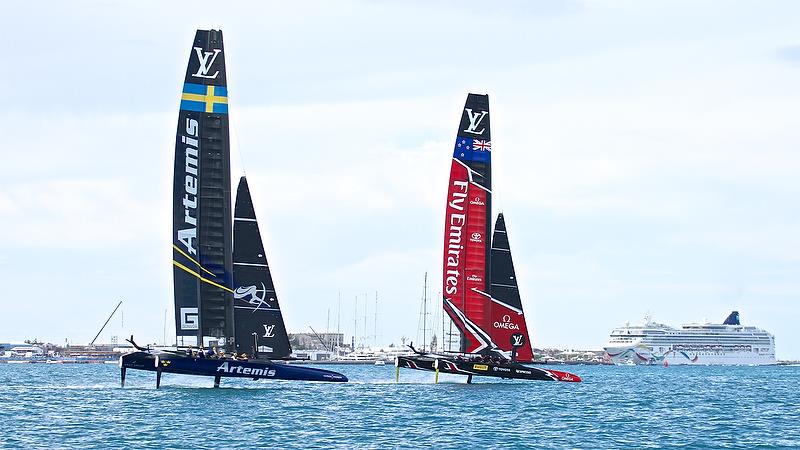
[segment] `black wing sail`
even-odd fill
[[[513,346],[517,347],[516,360],[523,362],[531,361],[533,356],[525,319],[510,247],[504,216],[500,213],[496,221],[491,248],[491,282],[490,291],[492,302],[492,325],[490,334],[493,342],[502,350],[511,353]]]
[[[259,357],[282,358],[291,355],[291,349],[262,242],[246,178],[242,177],[238,185],[234,215],[234,266],[233,270],[235,286],[234,293],[234,314],[236,347],[238,352],[253,355],[257,344]]]
[[[215,339],[222,345],[230,345],[233,334],[232,312],[232,258],[230,157],[229,144],[227,91],[222,32],[217,30],[198,30],[191,49],[181,98],[175,150],[173,200],[173,254],[176,333],[179,345],[207,345]]]

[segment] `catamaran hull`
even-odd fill
[[[435,359],[428,356],[423,356],[400,356],[396,357],[395,364],[397,368],[407,368],[419,370],[435,371],[434,362],[435,364]]]
[[[245,361],[223,359],[199,358],[170,353],[153,353],[140,351],[127,354],[120,357],[120,366],[122,370],[123,385],[125,369],[133,369],[157,372],[159,376],[157,386],[160,382],[160,373],[172,373],[190,375],[211,376],[215,377],[215,385],[219,385],[219,377],[231,377],[256,379],[270,379],[333,382],[347,382],[349,378],[339,373],[327,370],[283,364],[270,361],[253,360]]]
[[[402,367],[420,370],[436,371],[444,373],[472,376],[485,376],[512,379],[547,381],[580,382],[581,378],[577,375],[567,372],[528,366],[517,363],[504,363],[500,364],[483,362],[471,362],[442,357],[421,356],[402,356],[397,358],[396,363],[398,369]]]

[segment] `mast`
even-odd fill
[[[165,309],[164,312],[163,331],[162,341],[162,345],[166,346],[166,331],[167,313],[167,309]]]
[[[363,340],[364,342],[363,347],[367,348],[369,343],[368,340],[368,326],[367,315],[368,317],[367,310],[367,303],[368,299],[366,291],[364,297],[365,301],[364,310],[364,335]]]
[[[354,329],[352,346],[352,350],[355,351],[356,347],[357,337],[357,320],[358,314],[357,310],[358,302],[358,298],[356,294],[355,299],[354,320]]]
[[[490,249],[486,242],[491,230],[491,138],[488,95],[469,94],[462,112],[456,139],[451,166],[446,205],[443,262],[443,307],[460,333],[460,351],[471,353],[491,350],[491,340],[486,332],[491,324],[491,302],[487,301],[489,286]]]
[[[427,339],[426,335],[427,327],[427,270],[424,274],[423,293],[423,328],[422,351],[424,352],[426,347]]]
[[[203,345],[215,341],[230,347],[233,343],[232,272],[232,243],[230,161],[227,88],[222,32],[217,30],[198,30],[191,48],[181,98],[175,148],[173,199],[173,266],[176,333],[179,345]]]

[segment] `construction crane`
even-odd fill
[[[119,302],[114,309],[111,314],[105,322],[94,338],[89,345],[89,348],[93,346],[96,340],[108,324],[111,319],[116,312],[118,310],[122,303],[122,301],[119,301]]]

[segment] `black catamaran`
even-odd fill
[[[121,381],[124,387],[126,368],[157,372],[156,387],[160,386],[161,373],[213,376],[217,388],[222,377],[230,377],[343,382],[348,380],[343,374],[320,369],[288,365],[277,361],[290,359],[291,349],[259,231],[247,181],[243,176],[237,190],[235,212],[231,218],[231,192],[227,89],[222,32],[217,30],[198,30],[191,51],[181,99],[175,151],[173,198],[173,253],[174,291],[177,350],[158,350],[136,346],[137,351],[120,357]]]
[[[580,377],[571,373],[523,365],[534,361],[515,272],[503,213],[498,216],[491,243],[486,239],[491,233],[491,138],[488,95],[469,94],[462,115],[457,135],[451,167],[446,206],[443,264],[443,307],[455,330],[448,334],[456,339],[445,339],[445,351],[438,354],[415,350],[415,355],[397,357],[396,362],[398,380],[400,367],[434,371],[438,382],[438,372],[466,375],[469,383],[474,375],[533,380],[581,381]]]

